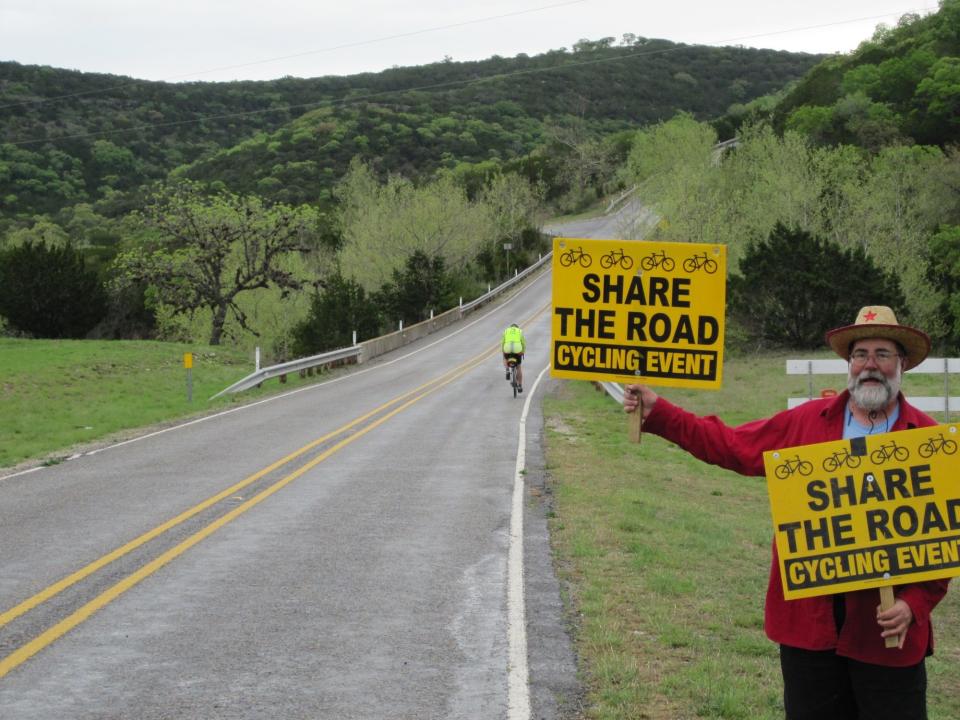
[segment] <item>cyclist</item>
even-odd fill
[[[525,351],[525,339],[522,329],[515,323],[514,323],[504,330],[501,345],[504,367],[506,371],[506,380],[510,379],[509,365],[508,362],[511,358],[515,360],[516,370],[517,392],[522,394],[522,371],[521,366],[523,355]]]

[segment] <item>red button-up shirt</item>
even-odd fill
[[[875,589],[844,593],[845,620],[838,636],[833,610],[834,596],[828,595],[792,600],[784,600],[777,550],[774,542],[765,608],[765,632],[776,643],[811,650],[836,650],[837,654],[865,662],[890,666],[912,666],[934,651],[930,613],[947,591],[949,579],[895,586],[895,596],[907,602],[914,616],[902,649],[886,649],[876,617],[880,594]],[[675,443],[703,461],[749,476],[764,476],[763,452],[770,450],[837,440],[843,437],[843,425],[849,392],[845,391],[836,397],[812,400],[768,418],[731,428],[715,416],[699,417],[659,397],[643,425],[643,429]],[[901,393],[899,416],[891,431],[936,425],[935,420],[908,404]]]

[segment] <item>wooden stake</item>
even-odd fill
[[[635,411],[629,414],[628,436],[630,441],[637,443],[641,441],[643,407],[642,400],[642,396],[638,393],[634,393],[638,399],[638,405]]]
[[[880,594],[880,603],[881,611],[885,611],[893,607],[895,600],[892,586],[882,586],[879,588]],[[898,648],[900,640],[899,635],[885,637],[885,648]]]

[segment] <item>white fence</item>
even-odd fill
[[[948,422],[951,410],[960,413],[960,397],[950,396],[949,378],[951,374],[960,373],[960,358],[928,358],[919,365],[906,372],[943,375],[943,396],[907,396],[908,401],[916,407],[926,412],[944,412]],[[788,398],[788,407],[794,407],[814,398],[813,383],[813,375],[829,374],[842,375],[845,381],[848,371],[848,362],[838,358],[836,359],[808,360],[798,359],[786,361],[786,374],[791,375],[808,375],[808,397]]]

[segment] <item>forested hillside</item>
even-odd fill
[[[640,194],[664,219],[655,235],[664,239],[725,243],[731,260],[730,301],[733,335],[746,347],[771,346],[793,348],[822,346],[823,329],[848,322],[862,305],[884,303],[898,308],[898,317],[930,332],[940,352],[953,354],[960,346],[960,0],[941,0],[939,11],[928,16],[904,15],[895,27],[881,27],[851,54],[826,59],[779,99],[763,98],[711,125],[682,117],[637,133],[621,178],[640,187]],[[718,158],[714,149],[719,129],[739,135],[737,147]]]
[[[960,153],[957,149],[960,111],[960,0],[941,0],[939,13],[907,16],[894,28],[881,27],[851,55],[828,58],[740,48],[695,47],[632,36],[580,42],[572,50],[467,63],[446,62],[349,77],[250,83],[157,83],[0,63],[0,118],[0,331],[28,336],[150,338],[262,345],[274,360],[345,345],[355,330],[363,338],[420,320],[478,294],[548,248],[539,229],[546,214],[577,211],[630,187],[661,217],[654,239],[725,243],[730,261],[728,343],[741,347],[821,345],[823,328],[847,322],[862,304],[885,302],[931,333],[942,348],[960,348]],[[735,134],[739,143],[718,154],[716,143]]]
[[[591,131],[608,133],[667,119],[682,109],[703,120],[724,113],[731,104],[768,94],[803,76],[821,57],[753,49],[688,46],[627,35],[619,46],[607,39],[531,57],[493,58],[478,62],[447,62],[344,77],[288,78],[267,82],[165,83],[0,62],[0,230],[11,227],[11,222],[79,203],[112,199],[101,208],[111,214],[135,207],[139,201],[121,196],[180,167],[180,174],[204,181],[219,181],[228,189],[292,203],[324,201],[355,155],[370,160],[382,175],[395,171],[420,180],[459,162],[517,159],[544,142],[544,122],[569,116],[579,118]]]

